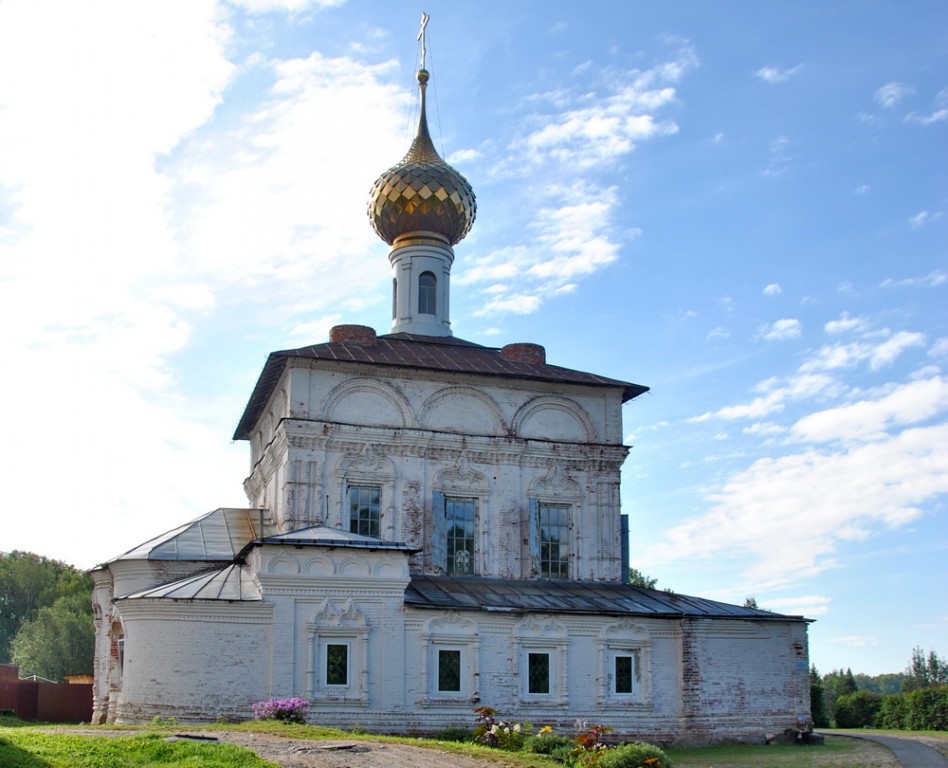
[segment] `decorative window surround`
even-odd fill
[[[326,600],[306,627],[308,646],[308,667],[306,671],[306,696],[316,708],[322,704],[331,705],[344,702],[364,707],[368,706],[368,664],[367,660],[369,627],[364,616],[353,604],[350,598],[340,604],[335,601]],[[327,677],[331,652],[329,646],[346,646],[346,684],[331,683]]]
[[[650,709],[652,696],[651,675],[651,640],[647,630],[630,619],[624,620],[604,627],[599,636],[599,704],[603,707],[614,707]],[[617,676],[617,671],[628,671],[629,676],[624,680]],[[627,683],[630,690],[621,690],[625,687],[619,681]],[[626,670],[620,669],[625,664]]]
[[[476,622],[463,617],[455,611],[449,611],[446,616],[429,619],[421,635],[423,647],[421,678],[423,694],[421,706],[438,706],[456,704],[467,708],[479,699],[479,651],[480,639]],[[460,688],[456,691],[439,690],[440,655],[442,651],[456,651],[460,653]]]
[[[516,650],[515,658],[517,667],[514,672],[520,678],[520,703],[525,706],[538,707],[562,707],[568,702],[566,677],[568,638],[566,627],[550,615],[527,616],[515,628],[513,634]],[[548,656],[549,692],[531,692],[530,687],[531,655],[544,654]]]

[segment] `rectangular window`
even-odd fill
[[[348,685],[348,645],[344,644],[326,644],[326,684],[344,686]]]
[[[438,690],[444,692],[461,692],[461,650],[439,650],[438,655]]]
[[[569,558],[568,531],[569,505],[540,504],[537,509],[537,527],[539,534],[539,563],[541,576],[545,578],[557,579],[568,578],[569,574],[568,563]]]
[[[349,530],[353,533],[376,538],[380,538],[380,488],[371,486],[357,486],[353,485],[348,488],[349,502]]]
[[[546,694],[550,693],[550,655],[547,653],[528,653],[528,693],[533,694]]]
[[[447,574],[473,574],[475,563],[475,535],[476,499],[462,498],[445,498],[445,510],[447,537]]]
[[[632,656],[624,655],[617,655],[615,658],[615,693],[620,694],[631,694],[634,692],[633,685],[633,676],[634,660]]]

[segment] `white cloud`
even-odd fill
[[[778,598],[766,598],[762,600],[766,605],[768,610],[790,615],[801,615],[810,618],[828,614],[832,598],[820,595],[801,595],[792,597]]]
[[[802,63],[790,68],[782,69],[778,67],[770,66],[765,66],[757,70],[754,74],[759,78],[769,83],[776,83],[785,82],[804,69],[804,65]]]
[[[901,385],[875,399],[864,399],[854,403],[810,414],[796,422],[790,430],[795,439],[811,442],[850,441],[862,441],[877,440],[885,437],[890,429],[926,421],[948,409],[948,381],[937,376]]]
[[[483,256],[467,257],[465,268],[453,281],[457,284],[487,284],[480,291],[491,296],[476,314],[509,312],[523,314],[537,311],[546,299],[573,290],[575,280],[590,275],[618,259],[620,234],[614,231],[613,220],[619,201],[617,188],[598,188],[583,182],[577,182],[570,186],[556,185],[545,189],[548,204],[538,207],[527,231],[534,235],[530,246],[520,245],[494,250]],[[620,233],[626,238],[638,236],[639,231],[633,228]]]
[[[864,331],[868,326],[868,322],[866,318],[858,317],[851,317],[848,312],[843,311],[838,320],[828,321],[824,326],[824,331],[829,334],[834,335],[851,331]]]
[[[343,4],[346,0],[228,0],[233,4],[251,13],[260,14],[276,11],[298,12],[312,8],[317,9],[336,7]]]
[[[796,155],[791,152],[791,148],[794,143],[787,136],[781,135],[771,141],[769,147],[769,158],[767,166],[763,171],[763,175],[769,177],[775,177],[783,175],[789,168],[792,161],[796,159]]]
[[[870,635],[847,635],[843,636],[837,636],[830,638],[831,642],[850,647],[856,648],[874,646],[878,645],[878,638]]]
[[[654,137],[672,135],[679,130],[674,120],[660,118],[655,114],[673,104],[676,98],[675,86],[687,72],[697,64],[697,58],[689,44],[683,42],[674,60],[660,63],[646,70],[604,71],[599,93],[591,100],[586,79],[581,93],[573,94],[562,90],[534,98],[533,102],[550,101],[561,108],[559,112],[532,115],[528,121],[533,126],[513,147],[515,153],[524,155],[535,165],[544,165],[552,162],[579,169],[608,164],[633,151],[637,144]],[[522,172],[527,172],[521,165],[505,164],[505,168],[517,167]]]
[[[702,422],[715,418],[728,420],[743,419],[759,419],[784,410],[787,403],[807,400],[836,393],[840,387],[832,378],[824,374],[807,374],[792,376],[781,384],[779,380],[772,378],[759,383],[754,389],[761,394],[749,402],[723,407],[714,412],[708,412],[688,420],[692,422]]]
[[[935,270],[927,275],[920,277],[897,280],[890,278],[885,279],[880,285],[880,287],[912,287],[916,286],[931,287],[937,287],[948,283],[948,272],[941,270]]]
[[[772,436],[786,432],[786,428],[780,425],[770,422],[757,422],[742,429],[742,433],[751,435]]]
[[[869,193],[872,189],[871,185],[864,184],[855,188],[854,194],[859,195],[864,195]]]
[[[907,96],[914,92],[910,86],[900,82],[892,81],[884,85],[877,89],[874,95],[876,102],[884,108],[889,109],[893,108]]]
[[[871,369],[876,370],[890,365],[907,349],[924,346],[925,342],[924,334],[914,332],[902,331],[893,334],[887,328],[880,332],[885,336],[879,341],[864,341],[845,344],[839,343],[822,347],[799,367],[802,372],[833,370],[853,367],[867,360]]]
[[[943,337],[936,340],[929,351],[929,356],[934,358],[948,356],[948,337]]]
[[[773,296],[782,294],[782,290],[781,286],[777,283],[771,283],[766,286],[762,291],[763,295],[769,296]]]
[[[937,211],[932,213],[927,210],[923,210],[908,219],[908,223],[914,230],[939,219],[944,215],[942,211]]]
[[[948,423],[907,429],[884,440],[828,451],[811,449],[776,458],[762,458],[731,476],[707,497],[712,505],[708,512],[670,529],[663,542],[650,549],[649,560],[672,564],[678,562],[709,562],[725,555],[731,560],[743,559],[744,577],[762,589],[778,587],[836,566],[835,552],[857,529],[871,536],[885,530],[904,526],[920,516],[920,507],[938,495],[948,493],[948,453],[942,449],[948,439]]]
[[[779,341],[799,337],[802,331],[802,324],[798,319],[790,318],[783,318],[772,323],[762,328],[760,332],[760,337],[768,341]]]
[[[940,108],[927,115],[922,115],[912,112],[908,114],[904,117],[905,122],[913,123],[921,125],[929,125],[940,122],[948,121],[948,108]]]

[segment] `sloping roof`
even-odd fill
[[[234,559],[250,541],[276,533],[276,528],[270,520],[268,511],[256,509],[219,508],[152,539],[108,561],[129,560],[178,560],[201,561],[229,561]]]
[[[725,618],[758,620],[805,621],[802,616],[790,616],[683,595],[614,582],[493,579],[489,578],[413,575],[405,596],[405,604],[410,607],[520,613],[539,612],[672,618]]]
[[[259,588],[246,566],[235,563],[224,567],[203,571],[183,579],[136,592],[119,598],[126,599],[158,598],[180,600],[190,600],[249,601],[258,601],[262,600]]]
[[[338,529],[325,526],[313,526],[283,533],[273,535],[251,542],[255,546],[266,544],[290,544],[294,546],[313,546],[358,548],[376,550],[397,550],[407,552],[420,551],[402,542],[387,541]]]
[[[400,333],[379,336],[371,346],[347,342],[327,342],[297,349],[278,351],[269,355],[234,435],[235,440],[248,439],[253,427],[267,403],[288,361],[292,358],[333,362],[362,363],[374,365],[513,378],[559,383],[620,388],[623,403],[647,391],[648,387],[544,363],[518,361],[502,356],[498,348],[486,347],[452,337],[431,337]]]

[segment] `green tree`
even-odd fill
[[[35,618],[41,608],[51,606],[62,596],[81,596],[89,605],[93,584],[91,576],[59,561],[49,559],[29,552],[14,551],[9,553],[0,553],[0,663],[11,663],[11,644],[23,624]]]
[[[53,605],[40,608],[35,617],[23,623],[11,644],[11,653],[13,661],[20,669],[22,673],[40,676],[55,681],[61,681],[68,674],[91,674],[93,670],[94,646],[94,632],[93,615],[89,597],[81,594],[71,594],[58,598]]]
[[[927,656],[921,647],[916,646],[913,650],[911,659],[902,682],[902,690],[906,692],[944,684],[948,684],[948,661],[942,660],[934,650],[930,650]]]
[[[809,676],[810,680],[810,698],[811,718],[815,727],[829,727],[830,721],[825,699],[825,689],[822,678],[815,665],[811,665]]]
[[[630,566],[629,571],[629,583],[634,586],[652,589],[656,589],[657,579],[647,576],[636,568]]]

